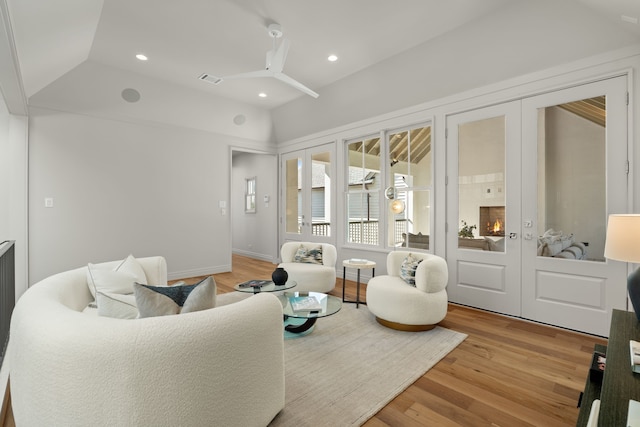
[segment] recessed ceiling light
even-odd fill
[[[267,94],[263,92],[259,93],[258,96],[262,98],[266,98],[267,96]]]
[[[336,55],[332,54],[327,58],[329,60],[327,61],[333,62],[337,61],[338,57]]]
[[[142,61],[144,61],[148,60],[148,57],[146,55],[142,54],[138,54],[137,53],[136,58]]]
[[[622,21],[634,24],[638,24],[638,18],[636,17],[624,15],[621,15],[621,19]]]

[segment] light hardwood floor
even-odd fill
[[[586,381],[594,344],[607,344],[604,339],[453,304],[449,304],[448,314],[441,326],[467,334],[468,338],[439,363],[398,396],[364,425],[368,427],[393,426],[575,426],[578,415],[577,401]],[[214,275],[220,292],[233,291],[233,284],[254,278],[268,278],[275,266],[270,263],[235,255],[233,259],[233,272]],[[355,282],[346,281],[348,299],[355,299]],[[343,280],[339,276],[333,295],[341,296]]]
[[[447,316],[440,325],[468,335],[467,339],[435,366],[365,423],[365,427],[394,426],[574,426],[578,415],[577,402],[586,380],[594,344],[607,344],[605,339],[538,324],[466,307],[450,304]],[[271,263],[233,255],[233,272],[214,275],[219,293],[232,292],[236,283],[256,278],[268,278],[275,266]],[[355,298],[355,282],[346,281],[348,299]],[[339,277],[333,295],[341,296],[342,281]],[[185,282],[192,283],[200,278],[188,278]],[[11,418],[6,425],[14,425]]]

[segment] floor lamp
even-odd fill
[[[608,219],[604,256],[609,259],[633,263],[640,263],[640,214],[611,214]],[[627,283],[628,294],[638,320],[640,322],[640,268],[634,271],[628,276]]]

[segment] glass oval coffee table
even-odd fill
[[[341,310],[342,302],[340,298],[322,293],[314,292],[294,292],[288,291],[278,296],[283,307],[284,320],[285,324],[285,338],[293,338],[303,336],[311,333],[318,318],[330,316]],[[318,309],[313,309],[295,310],[291,303],[296,299],[301,297],[314,297],[319,304]]]

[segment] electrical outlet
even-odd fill
[[[52,208],[54,205],[54,199],[52,198],[46,198],[44,199],[45,203],[45,207],[48,208]]]

